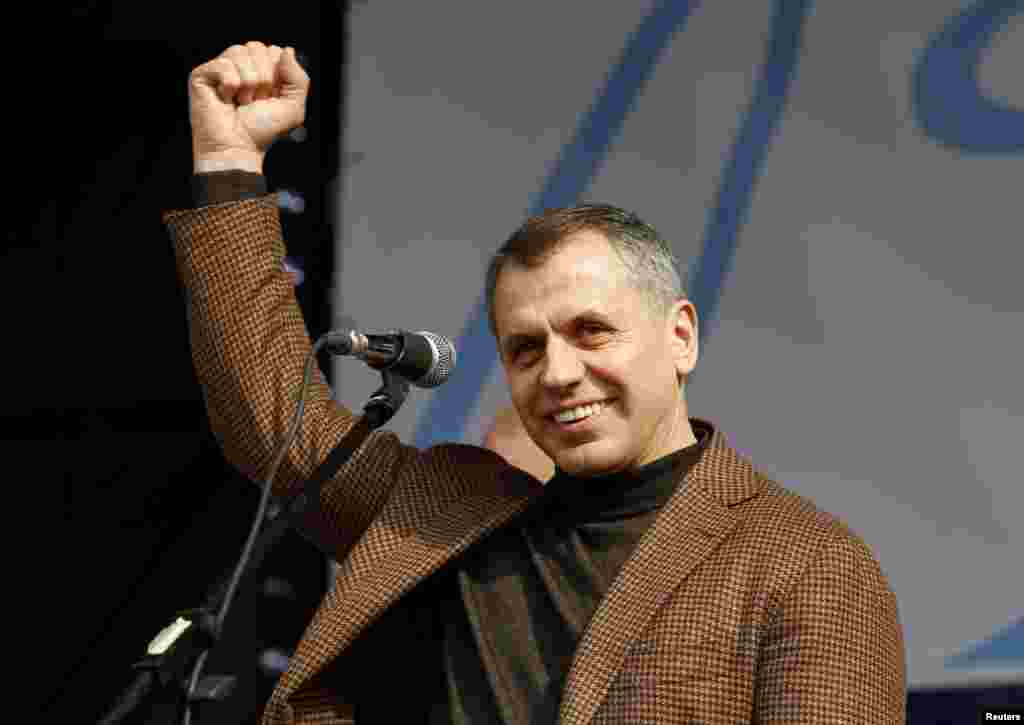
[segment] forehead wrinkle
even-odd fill
[[[507,323],[509,335],[536,334],[550,326],[554,329],[562,329],[581,316],[598,316],[604,319],[609,319],[615,316],[616,304],[615,296],[609,294],[610,286],[606,285],[585,286],[579,283],[560,285],[573,291],[566,299],[556,299],[561,290],[548,288],[539,300],[524,299],[520,304],[512,305],[508,311],[509,319]]]
[[[522,332],[527,325],[533,331],[536,316],[551,315],[556,321],[556,328],[588,309],[610,316],[621,297],[621,291],[630,287],[621,261],[608,241],[601,236],[584,232],[577,236],[577,240],[563,247],[536,266],[512,262],[503,270],[497,281],[496,297],[502,298],[503,303],[498,311],[497,317],[505,317],[509,336]],[[523,318],[533,318],[527,323]]]

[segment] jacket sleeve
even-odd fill
[[[261,485],[292,421],[311,344],[284,262],[285,250],[276,197],[272,194],[246,200],[214,204],[196,209],[164,212],[162,219],[172,239],[179,279],[183,288],[194,367],[202,389],[210,424],[228,462],[256,483]],[[393,433],[375,430],[329,483],[323,486],[320,504],[305,522],[317,539],[333,547],[333,555],[340,560],[370,525],[394,484],[398,471],[417,453],[415,448],[402,444]],[[301,425],[272,485],[275,495],[286,496],[307,478],[359,419],[336,401],[315,364]]]
[[[753,723],[847,723],[861,725],[904,725],[906,700],[905,649],[896,598],[868,547],[856,536],[845,530],[826,543],[769,621],[759,661]]]

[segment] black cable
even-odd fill
[[[232,603],[239,583],[248,565],[259,532],[264,521],[269,503],[273,481],[282,462],[297,434],[303,416],[305,404],[305,394],[311,380],[317,353],[327,342],[326,338],[320,338],[313,347],[308,355],[302,384],[300,388],[298,403],[291,426],[279,451],[273,462],[263,483],[259,505],[245,545],[230,579],[214,621],[213,641],[216,642],[220,637],[225,619]],[[210,650],[206,649],[198,656],[192,671],[185,697],[182,725],[191,725],[191,706],[200,678],[201,672]]]

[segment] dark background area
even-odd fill
[[[312,80],[303,141],[280,140],[267,155],[265,170],[270,191],[289,189],[306,199],[303,213],[281,212],[290,257],[301,261],[306,275],[297,292],[311,335],[327,331],[330,320],[328,293],[333,266],[332,189],[338,177],[346,28],[345,3],[246,5],[190,1],[167,6],[115,0],[45,11],[47,26],[62,28],[53,47],[33,48],[42,108],[12,140],[10,159],[16,158],[18,139],[33,147],[32,127],[46,128],[46,158],[17,164],[25,183],[9,208],[16,221],[8,227],[4,255],[8,317],[8,365],[15,367],[3,409],[6,449],[16,463],[12,485],[59,535],[51,546],[30,545],[31,591],[33,632],[25,654],[32,670],[23,672],[29,712],[47,722],[95,722],[133,676],[132,668],[153,636],[183,609],[200,605],[213,581],[237,559],[258,503],[259,489],[226,465],[210,431],[190,356],[184,305],[161,212],[190,206],[192,165],[187,92],[188,72],[234,44],[252,41],[295,47]],[[255,722],[279,672],[259,665],[265,652],[290,653],[324,592],[327,560],[304,540],[291,532],[278,544],[250,588],[235,599],[224,638],[203,672],[239,676],[237,694],[200,717],[199,722]],[[174,722],[171,710],[157,711],[152,722]]]
[[[306,275],[297,292],[311,336],[328,330],[332,317],[328,295],[334,265],[333,202],[338,190],[347,29],[346,2],[251,6],[189,1],[161,7],[119,0],[79,3],[76,9],[45,10],[47,24],[63,28],[58,47],[24,54],[37,72],[40,113],[21,116],[15,103],[7,109],[20,130],[8,134],[8,177],[18,188],[9,197],[4,254],[8,388],[3,409],[4,442],[18,511],[42,513],[16,536],[29,561],[29,617],[16,619],[28,642],[20,654],[18,688],[33,722],[95,722],[127,684],[150,639],[181,610],[200,604],[213,580],[235,562],[255,511],[260,491],[226,464],[209,430],[190,355],[184,309],[162,211],[190,206],[191,155],[186,86],[188,72],[233,44],[253,40],[296,47],[312,79],[304,142],[280,141],[269,153],[265,168],[270,190],[292,189],[306,199],[303,214],[281,213],[290,257],[300,259]],[[204,672],[239,676],[239,688],[227,702],[210,707],[195,722],[256,723],[279,671],[259,664],[266,652],[290,653],[325,590],[325,558],[296,535],[288,534],[234,604],[226,634]],[[1022,704],[1024,687],[911,692],[908,723],[973,723],[976,704]],[[172,710],[164,707],[137,721],[175,723]]]

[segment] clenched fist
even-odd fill
[[[233,45],[216,58],[194,69],[189,78],[190,119],[192,132],[194,167],[196,173],[227,169],[242,169],[262,173],[262,164],[267,150],[276,138],[303,123],[310,82],[309,77],[296,60],[294,50],[253,41],[242,45]]]

